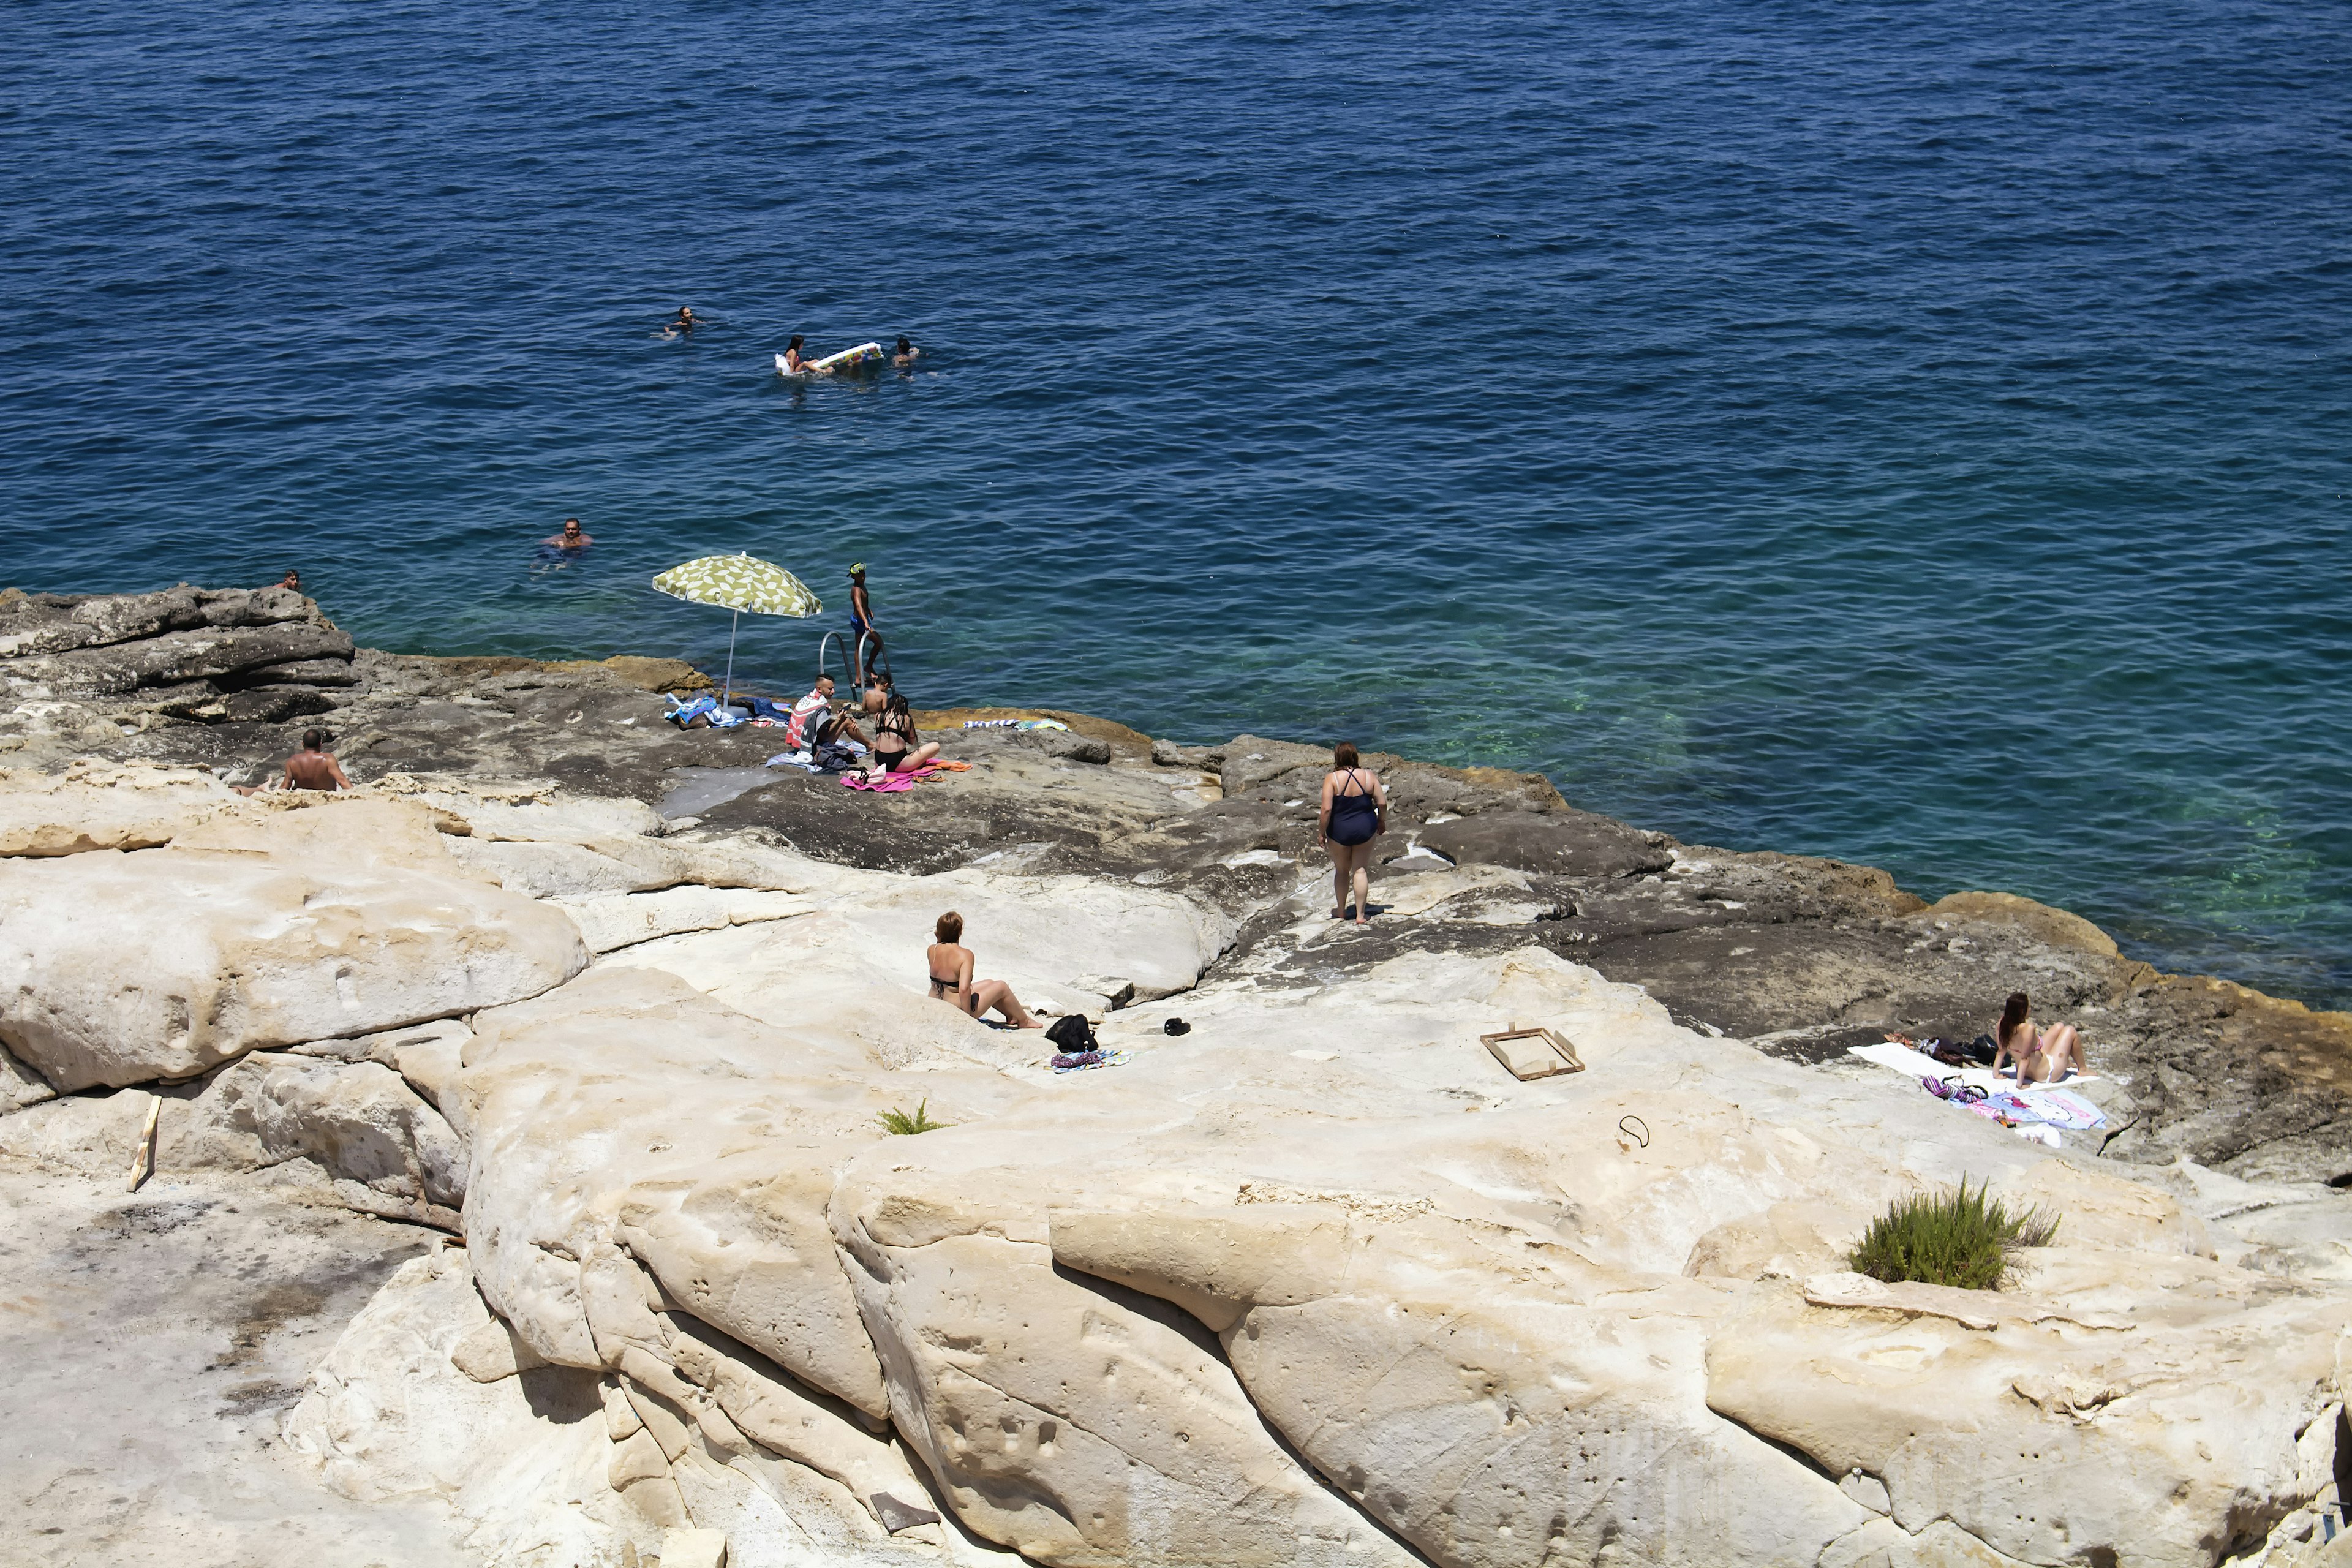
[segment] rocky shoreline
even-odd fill
[[[2352,1274],[2352,1018],[2131,962],[2089,921],[1998,892],[1921,901],[1869,867],[1689,845],[1573,807],[1542,777],[1374,756],[1395,802],[1370,931],[1330,922],[1311,805],[1328,752],[1261,736],[1190,747],[1071,712],[1066,732],[962,729],[977,709],[918,715],[971,771],[881,798],[763,763],[775,731],[677,731],[656,693],[706,682],[675,661],[416,658],[361,649],[297,594],[183,589],[131,596],[0,596],[0,1155],[31,1217],[121,1176],[156,1105],[155,1183],[104,1219],[194,1279],[238,1213],[325,1205],[348,1237],[332,1353],[246,1400],[269,1418],[268,1463],[317,1478],[356,1542],[397,1515],[415,1561],[684,1564],[721,1531],[736,1563],[1028,1557],[1041,1563],[2177,1563],[2331,1561]],[[2051,1153],[1845,1053],[1887,1034],[1975,1036],[2012,988],[2084,1031],[2106,1124]],[[1891,1195],[1969,1176],[2063,1217],[2013,1292],[1879,1287],[1843,1271],[1843,1242]],[[953,905],[988,966],[1046,1008],[1095,1017],[1117,1066],[1058,1077],[1034,1043],[939,1009],[909,978],[931,913]],[[21,1490],[58,1563],[145,1539],[55,1478]],[[349,798],[243,797],[316,721],[362,789]],[[1538,1021],[1574,1040],[1584,1071],[1515,1081],[1476,1037]],[[68,1267],[54,1238],[0,1258],[33,1296]],[[876,1115],[921,1100],[950,1131],[891,1138]],[[262,1531],[222,1521],[220,1562],[274,1560]],[[284,1363],[279,1329],[220,1326]],[[156,1497],[203,1489],[165,1465]],[[157,1231],[157,1202],[196,1206]]]

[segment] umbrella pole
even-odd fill
[[[736,640],[736,630],[740,624],[740,609],[734,611],[730,620],[730,646],[725,679],[722,689],[721,708],[729,707],[731,695],[731,669]]]

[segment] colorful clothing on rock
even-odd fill
[[[797,751],[809,749],[830,708],[829,700],[822,693],[813,690],[794,703],[786,728],[786,742],[789,750]]]

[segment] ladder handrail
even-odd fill
[[[841,647],[845,673],[838,684],[846,689],[856,685],[852,678],[860,668],[871,672],[877,668],[865,655],[869,645],[882,652],[878,671],[886,676],[891,674],[887,644],[869,629],[858,634],[858,640],[855,646],[856,658],[852,658],[852,647],[838,632],[828,630],[821,636],[817,661],[817,673],[829,676],[829,650],[837,645]]]

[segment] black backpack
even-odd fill
[[[1084,1016],[1072,1014],[1057,1017],[1045,1031],[1046,1039],[1063,1054],[1072,1055],[1098,1049],[1093,1026]]]

